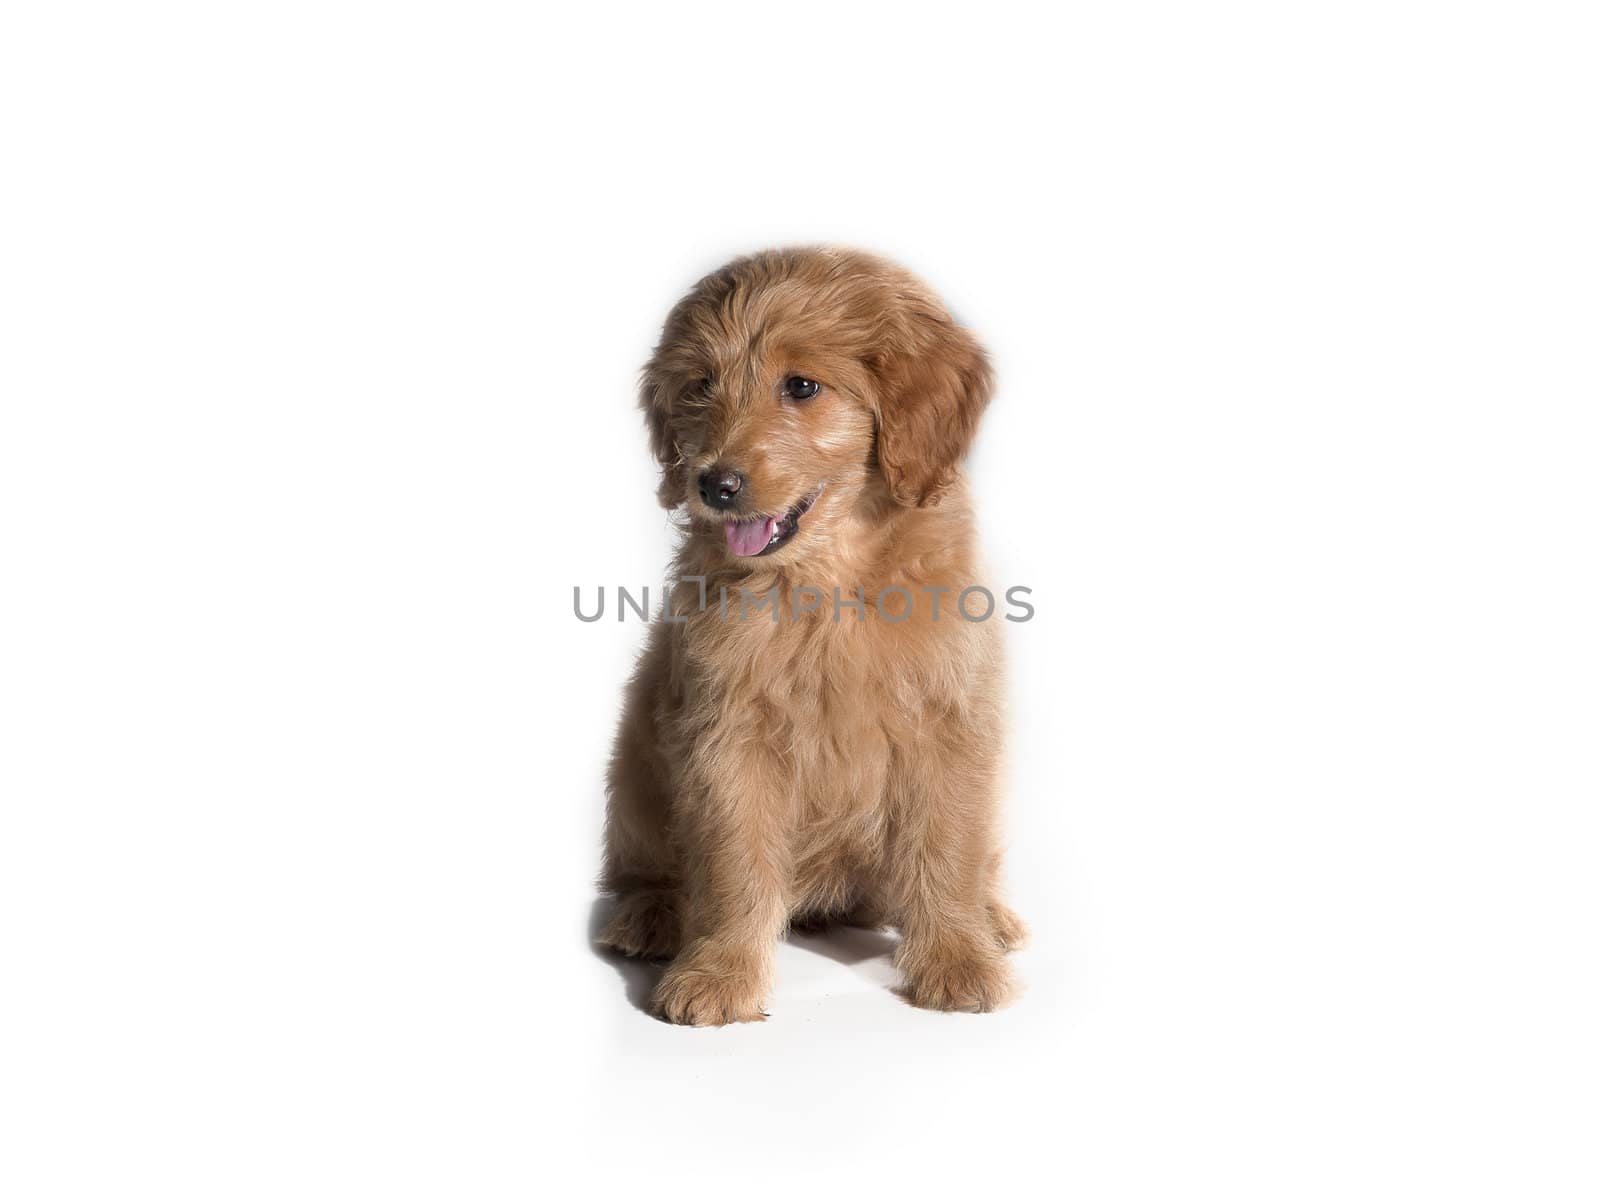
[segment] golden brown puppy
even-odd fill
[[[641,402],[662,473],[661,504],[688,509],[687,534],[675,557],[672,590],[631,683],[609,773],[604,888],[617,902],[602,941],[628,954],[673,958],[654,995],[655,1010],[673,1022],[707,1025],[762,1019],[777,939],[791,923],[892,923],[902,934],[896,958],[912,1003],[942,1009],[987,1011],[1006,1001],[1013,984],[1003,953],[1020,942],[1023,926],[998,896],[997,763],[1002,738],[1002,661],[998,620],[967,620],[955,607],[960,591],[979,582],[969,490],[959,468],[989,397],[992,377],[982,348],[909,272],[862,252],[794,248],[740,258],[700,281],[672,311],[644,375]]]

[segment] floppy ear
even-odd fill
[[[663,508],[673,509],[683,502],[679,472],[683,466],[682,457],[672,432],[671,415],[674,397],[671,381],[659,368],[654,357],[641,374],[639,405],[645,416],[651,450],[661,467],[662,476],[657,489],[657,499]]]
[[[992,390],[992,372],[985,353],[974,337],[930,299],[914,296],[902,298],[903,308],[889,331],[886,346],[870,363],[878,380],[877,429],[877,461],[892,496],[903,505],[920,507],[936,505],[955,476],[957,466],[968,451]]]

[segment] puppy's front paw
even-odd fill
[[[915,963],[906,965],[905,995],[914,1006],[947,1011],[988,1012],[1005,1005],[1014,995],[1014,982],[1010,971],[1002,957],[992,949],[975,947],[959,952],[937,952],[920,957]]]
[[[700,1026],[715,1026],[738,1022],[758,1021],[767,1018],[761,1007],[763,988],[757,975],[747,968],[722,966],[691,953],[669,967],[653,994],[653,1009],[658,1016],[672,1023]]]

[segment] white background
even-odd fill
[[[479,5],[9,6],[0,22],[0,799],[0,1188],[10,1195],[393,1195],[923,1193],[1130,1195],[1594,1195],[1597,1097],[1597,375],[1597,40],[1580,4],[1111,5],[595,7],[582,15]],[[918,1013],[894,998],[882,942],[864,934],[785,946],[768,1023],[711,1032],[657,1025],[629,1002],[648,981],[590,952],[604,754],[641,625],[575,621],[571,587],[656,582],[670,552],[632,389],[668,305],[731,253],[815,239],[872,247],[921,271],[991,346],[1002,382],[972,465],[994,577],[1035,588],[1036,620],[1012,627],[1011,882],[1034,932],[1018,1006],[985,1018]]]

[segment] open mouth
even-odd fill
[[[821,486],[798,504],[777,516],[766,515],[726,521],[724,527],[729,550],[739,556],[759,556],[773,552],[791,540],[798,530],[800,518],[810,509],[822,492]]]

